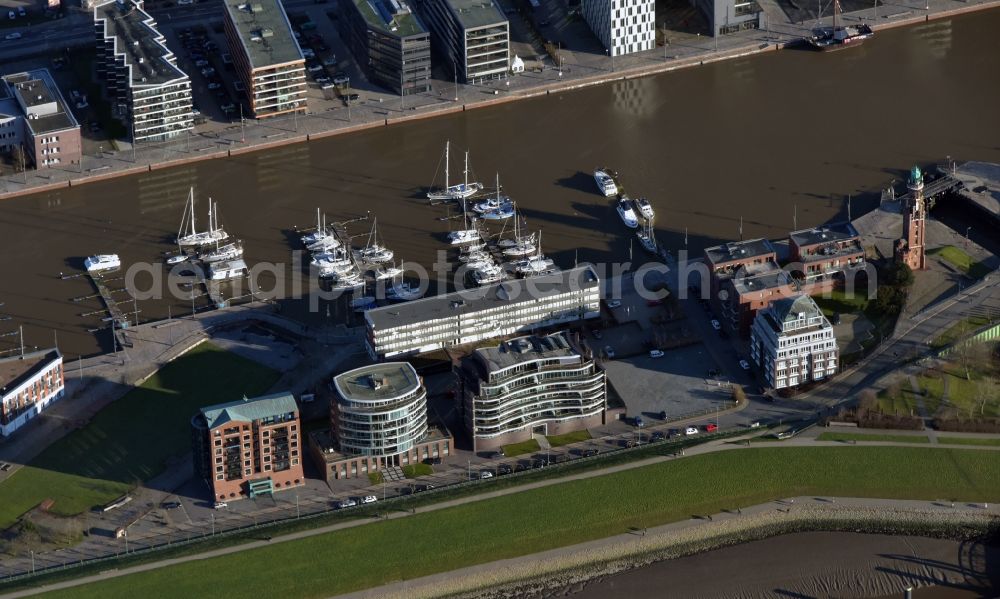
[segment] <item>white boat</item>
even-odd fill
[[[190,255],[185,253],[180,253],[169,256],[166,260],[166,264],[173,265],[185,262],[189,259]]]
[[[336,290],[343,290],[359,288],[365,285],[364,279],[358,274],[354,273],[354,274],[337,278],[335,283],[332,288]]]
[[[372,229],[369,236],[367,245],[356,254],[361,261],[377,264],[391,261],[394,255],[393,251],[378,243],[377,236],[377,219],[374,219]]]
[[[89,273],[96,273],[121,268],[120,257],[116,254],[105,254],[87,257],[84,261],[84,266]]]
[[[633,209],[632,200],[626,197],[619,198],[616,208],[624,224],[630,228],[634,229],[638,227],[638,219]]]
[[[519,257],[528,255],[536,251],[534,240],[534,234],[527,236],[521,236],[519,228],[520,217],[515,216],[514,223],[514,236],[512,240],[501,240],[500,245],[503,255],[509,257]]]
[[[433,200],[464,200],[474,195],[483,189],[482,183],[477,182],[470,183],[468,180],[468,151],[465,154],[464,182],[454,185],[449,185],[450,165],[450,141],[447,141],[445,152],[445,188],[437,190],[431,190],[427,195],[428,199]]]
[[[475,252],[464,253],[459,256],[459,260],[464,263],[468,263],[479,262],[486,260],[490,260],[491,258],[490,254],[486,252],[482,251],[473,251]]]
[[[500,191],[499,175],[497,175],[496,182],[496,196],[475,204],[472,209],[484,220],[505,220],[515,215],[514,203],[507,197],[501,196]]]
[[[393,266],[388,267],[380,267],[374,271],[374,278],[377,280],[386,280],[395,278],[403,273],[403,269]]]
[[[480,251],[484,250],[486,248],[486,244],[480,241],[479,243],[475,243],[463,246],[459,248],[460,255],[463,255]]]
[[[542,254],[541,247],[541,235],[539,232],[538,248],[534,256],[513,263],[516,274],[523,277],[534,276],[551,272],[558,270],[553,260],[547,258]]]
[[[306,246],[309,251],[313,252],[326,253],[331,252],[341,247],[341,243],[332,235],[328,235],[310,243]]]
[[[178,233],[176,241],[178,246],[201,246],[223,241],[228,238],[228,234],[218,225],[217,207],[209,198],[209,225],[206,231],[197,232],[193,186],[189,192],[189,197]]]
[[[479,285],[485,285],[497,283],[503,280],[504,274],[503,268],[495,264],[491,264],[491,265],[475,269],[472,273],[472,277],[474,282]]]
[[[601,169],[594,170],[594,177],[598,187],[605,197],[612,197],[618,194],[618,188],[612,176],[606,171]]]
[[[354,269],[354,265],[353,261],[342,253],[336,251],[332,253],[323,253],[313,255],[310,265],[317,270],[320,277],[325,277],[337,276],[348,272]]]
[[[236,260],[217,262],[210,265],[209,270],[209,278],[215,281],[232,279],[241,277],[245,275],[248,269],[246,263],[241,259]]]
[[[386,298],[395,301],[408,301],[420,298],[422,295],[419,285],[414,286],[402,281],[386,289]]]
[[[243,248],[240,242],[235,242],[220,246],[218,245],[213,249],[200,253],[198,258],[208,263],[223,261],[228,261],[235,260],[243,256]]]
[[[654,219],[655,214],[652,206],[649,201],[645,198],[640,198],[635,201],[636,206],[643,218],[650,221]]]
[[[321,215],[319,207],[317,210],[317,220],[316,227],[308,233],[302,234],[300,238],[303,244],[311,251],[324,251],[320,248],[334,249],[341,244],[337,241],[331,227],[326,226],[325,215]]]
[[[474,243],[480,241],[480,236],[477,230],[473,229],[464,229],[449,233],[448,239],[452,245],[460,245]]]

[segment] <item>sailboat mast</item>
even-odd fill
[[[191,231],[191,235],[196,235],[195,210],[195,200],[192,186],[189,192],[190,215]]]
[[[465,152],[464,173],[464,184],[463,193],[468,189],[468,162],[469,152],[467,151]]]
[[[445,190],[447,190],[449,186],[449,173],[450,151],[450,140],[446,140],[446,151],[445,160],[446,158],[445,167]]]

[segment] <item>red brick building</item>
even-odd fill
[[[81,158],[81,146],[80,127],[46,68],[3,76],[7,97],[0,96],[0,152],[13,153],[23,149],[26,165],[33,165],[38,169],[78,163]]]
[[[194,473],[204,479],[211,489],[215,501],[225,501],[264,494],[304,484],[301,442],[301,430],[297,403],[290,393],[280,393],[253,399],[247,399],[203,408],[192,420]]]
[[[767,262],[747,268],[743,268],[722,281],[722,293],[718,302],[722,324],[741,335],[748,335],[757,312],[777,300],[793,296],[801,293],[799,284],[790,273],[780,267],[774,262]]]
[[[923,194],[924,185],[922,171],[917,167],[913,167],[907,185],[909,193],[902,207],[903,223],[903,237],[895,242],[895,257],[898,262],[905,263],[913,270],[922,270],[926,268],[925,241],[926,204]]]
[[[864,266],[865,254],[858,232],[851,223],[845,222],[792,232],[789,237],[791,266],[794,271],[800,272],[805,280],[810,283],[821,283],[828,280],[835,280],[846,271]]]

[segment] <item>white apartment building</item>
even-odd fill
[[[506,282],[373,309],[365,312],[368,350],[373,359],[428,352],[450,346],[459,345],[600,316],[600,283],[596,272],[590,265],[551,274]]]
[[[51,403],[61,398],[64,392],[63,358],[57,349],[48,349],[0,359],[0,435],[5,437],[10,435],[40,413]]]
[[[776,389],[786,388],[813,381],[819,381],[837,373],[839,361],[839,350],[831,324],[810,296],[799,295],[778,300],[757,313],[751,330],[750,351],[751,359],[762,371],[769,385]]]
[[[619,56],[653,49],[655,45],[655,0],[582,0],[582,13],[585,20],[611,56]]]
[[[175,55],[168,49],[164,36],[156,29],[156,20],[144,11],[142,0],[111,0],[95,5],[93,9],[98,48],[98,73],[106,82],[108,90],[114,101],[114,110],[130,126],[133,141],[163,141],[193,129],[191,82],[187,74],[177,67]]]
[[[546,336],[526,336],[502,342],[497,346],[477,349],[463,364],[465,413],[466,427],[471,434],[475,451],[497,448],[507,444],[528,440],[535,434],[550,435],[563,434],[602,425],[606,406],[606,389],[605,374],[585,352],[571,342],[571,334],[562,331]]]

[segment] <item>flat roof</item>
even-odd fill
[[[132,0],[123,1],[111,0],[94,6],[95,21],[103,20],[105,37],[115,37],[115,51],[126,56],[126,61],[131,68],[131,81],[133,85],[158,85],[188,76],[171,61],[173,54],[166,45],[163,37],[155,27],[155,20]]]
[[[407,395],[420,387],[421,383],[413,366],[406,362],[388,362],[360,367],[340,374],[334,377],[334,382],[340,396],[347,400],[359,401],[384,400]]]
[[[289,21],[282,5],[278,0],[224,0],[227,14],[234,25],[252,68],[261,68],[303,60],[302,52],[295,38]]]
[[[464,28],[473,29],[504,23],[508,20],[498,5],[490,0],[442,0],[448,4]]]
[[[825,225],[818,227],[792,232],[789,236],[793,243],[800,247],[819,244],[851,240],[859,236],[857,231],[853,225],[849,222],[843,222]]]
[[[758,268],[749,269],[737,274],[731,279],[736,290],[740,295],[793,284],[794,280],[791,274],[781,268],[771,261]]]
[[[473,313],[510,304],[573,291],[599,287],[600,283],[596,272],[592,266],[586,265],[567,270],[525,279],[517,279],[483,287],[450,293],[372,309],[365,312],[366,323],[377,330],[387,329],[426,321],[446,318]]]
[[[210,430],[232,421],[245,422],[251,422],[295,412],[299,409],[291,392],[282,392],[250,399],[245,397],[241,400],[205,407],[200,410],[207,423]]]
[[[712,264],[717,264],[749,259],[758,256],[776,252],[773,246],[767,239],[752,239],[752,240],[728,242],[724,244],[704,249],[706,256]]]
[[[53,362],[62,357],[58,349],[45,349],[19,355],[13,356],[0,359],[0,389],[5,393],[10,389],[15,388],[47,368]]]
[[[361,15],[371,28],[379,30],[386,34],[401,37],[406,37],[426,33],[427,29],[422,22],[406,3],[399,0],[351,0]]]
[[[10,100],[14,102],[12,116],[20,116],[24,118],[32,134],[37,135],[78,127],[78,123],[66,103],[57,85],[46,68],[8,75],[3,78],[12,92],[27,106],[37,106],[54,102],[56,107],[55,112],[39,115],[35,118],[27,118],[27,115],[21,114],[21,106],[12,96]],[[7,111],[7,103],[0,104],[0,110]]]
[[[763,313],[769,326],[780,336],[783,332],[783,324],[797,321],[800,313],[804,313],[807,320],[818,316],[823,320],[818,324],[805,326],[787,333],[796,335],[813,330],[819,330],[831,327],[830,323],[812,298],[807,295],[796,295],[774,301]]]
[[[547,358],[580,356],[579,352],[571,345],[564,331],[560,331],[544,336],[528,335],[500,342],[496,347],[479,348],[474,351],[490,372],[501,370],[520,363]]]

